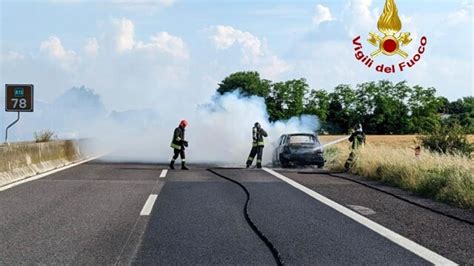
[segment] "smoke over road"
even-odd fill
[[[284,122],[269,123],[264,99],[259,97],[241,97],[237,92],[223,95],[214,95],[208,102],[196,103],[170,103],[165,100],[148,109],[129,110],[120,112],[106,110],[101,101],[101,97],[90,90],[83,88],[73,88],[60,96],[51,104],[41,103],[36,106],[35,113],[24,115],[23,119],[11,134],[24,140],[31,139],[33,132],[43,129],[50,129],[57,133],[59,138],[93,138],[97,140],[94,148],[101,152],[114,152],[106,159],[114,161],[153,162],[168,162],[172,154],[170,146],[173,131],[181,119],[186,119],[189,123],[186,132],[186,137],[189,141],[187,156],[189,163],[215,163],[228,166],[234,166],[243,165],[251,148],[251,130],[254,123],[258,121],[269,134],[269,138],[265,138],[264,163],[270,162],[274,142],[284,133],[305,132],[313,132],[319,128],[319,122],[315,116],[308,116],[296,117]]]
[[[173,150],[169,147],[173,131],[181,119],[187,119],[189,124],[186,130],[186,137],[189,141],[187,152],[188,163],[217,163],[228,166],[243,165],[251,148],[251,128],[256,121],[260,122],[270,135],[266,140],[266,148],[264,154],[264,162],[270,162],[273,144],[281,134],[296,132],[314,132],[320,126],[316,116],[308,116],[296,117],[284,122],[269,123],[264,100],[258,97],[244,98],[236,93],[219,96],[215,96],[211,102],[195,106],[189,110],[186,115],[173,114],[173,110],[161,115],[149,123],[150,127],[140,131],[128,130],[121,125],[115,124],[110,125],[113,129],[106,127],[99,129],[99,132],[115,132],[103,139],[101,143],[107,143],[106,148],[115,150],[114,155],[111,160],[125,161],[168,162]]]

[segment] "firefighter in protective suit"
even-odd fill
[[[174,170],[175,169],[174,164],[179,155],[181,158],[182,170],[190,170],[186,167],[185,148],[186,147],[188,147],[188,143],[185,139],[185,129],[188,124],[187,120],[182,120],[179,125],[174,131],[173,138],[170,146],[174,149],[174,154],[171,160],[169,167]]]
[[[264,140],[263,138],[268,136],[267,132],[264,130],[258,122],[257,121],[252,129],[252,139],[253,137],[252,148],[250,154],[246,163],[246,167],[249,168],[251,165],[256,155],[257,155],[257,168],[261,168],[263,150],[264,146]]]
[[[366,137],[364,132],[363,131],[362,126],[359,122],[354,128],[354,131],[349,138],[349,141],[352,142],[352,150],[344,166],[346,171],[350,170],[356,158],[356,150],[360,148],[363,144],[365,144]]]

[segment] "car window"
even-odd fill
[[[315,139],[314,136],[310,135],[295,135],[290,137],[289,142],[290,144],[294,144],[315,143]]]

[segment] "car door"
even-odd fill
[[[285,143],[286,143],[287,135],[282,135],[282,137],[280,139],[277,152],[276,154],[277,154],[276,160],[279,162],[280,162],[280,155],[282,154]]]
[[[281,141],[284,135],[280,136],[277,142],[275,147],[274,148],[272,155],[272,161],[274,165],[275,165],[279,163],[279,151],[281,143]]]

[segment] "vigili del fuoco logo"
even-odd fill
[[[414,67],[416,63],[420,60],[425,50],[427,42],[427,38],[424,36],[420,39],[417,53],[411,56],[404,50],[404,47],[409,45],[412,41],[410,37],[410,32],[401,32],[402,23],[398,14],[397,7],[394,0],[386,0],[383,11],[378,20],[377,27],[381,34],[372,32],[370,32],[367,41],[370,44],[375,47],[374,51],[370,53],[370,56],[365,54],[362,49],[361,36],[358,36],[352,40],[355,47],[355,58],[369,68],[373,67],[375,62],[374,60],[380,56],[391,56],[400,57],[404,60],[396,64],[389,65],[381,64],[375,64],[375,70],[384,73],[391,73],[402,72],[410,68]]]

